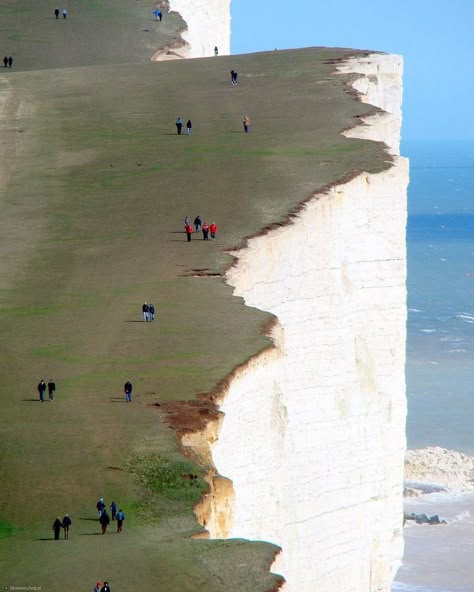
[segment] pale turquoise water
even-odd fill
[[[410,158],[409,216],[407,234],[408,258],[408,291],[407,364],[406,369],[408,408],[407,432],[408,448],[416,448],[437,445],[474,455],[474,142],[426,143],[406,143],[401,152]],[[407,502],[406,509],[417,513],[438,514],[449,523],[444,526],[415,526],[405,530],[405,556],[391,592],[474,592],[474,495],[455,497],[434,495]]]

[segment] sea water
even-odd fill
[[[474,142],[420,142],[406,143],[401,152],[410,158],[410,184],[408,194],[408,224],[407,228],[408,268],[407,286],[408,292],[407,356],[406,372],[408,405],[407,444],[410,449],[437,446],[474,454],[474,265]],[[413,525],[404,529],[405,552],[402,566],[398,572],[391,592],[474,592],[474,495],[433,494],[405,500],[405,511],[439,515],[448,525]]]

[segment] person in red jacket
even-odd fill
[[[209,228],[211,237],[211,240],[215,240],[215,236],[217,232],[217,227],[215,223],[216,222],[212,222]]]
[[[193,228],[190,223],[185,225],[185,230],[187,237],[187,241],[189,242],[191,241],[191,237],[193,230]]]

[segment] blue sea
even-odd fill
[[[410,176],[407,237],[408,255],[408,307],[406,376],[408,405],[407,440],[409,449],[439,446],[474,455],[474,142],[432,142],[408,142],[402,148],[402,154],[410,158]],[[408,512],[438,514],[449,523],[444,526],[413,526],[405,529],[405,554],[391,592],[474,592],[474,495],[433,494],[405,502]]]

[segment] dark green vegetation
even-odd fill
[[[97,579],[109,579],[114,591],[130,589],[180,591],[268,591],[276,581],[267,573],[274,549],[269,545],[236,541],[211,542],[189,538],[200,529],[191,510],[206,487],[205,470],[185,458],[158,402],[187,400],[210,391],[237,366],[269,344],[261,331],[270,316],[244,306],[220,276],[233,259],[225,252],[267,226],[280,223],[316,190],[360,170],[375,172],[386,166],[384,151],[374,143],[345,139],[339,132],[368,110],[345,91],[342,77],[333,76],[330,60],[350,54],[344,50],[302,50],[193,61],[0,73],[2,143],[0,200],[2,205],[0,323],[2,362],[0,434],[0,585],[42,586],[42,590],[89,590]],[[98,496],[117,501],[127,515],[124,533],[100,536],[94,507]],[[184,240],[183,218],[198,215],[219,225],[218,241]],[[12,27],[12,41],[22,47],[12,22],[29,23],[31,2],[2,2],[3,27]],[[24,39],[29,55],[26,70],[47,66],[35,43],[52,43],[46,28],[38,26],[37,40]],[[69,512],[73,520],[70,541],[52,541],[52,520]],[[55,403],[39,403],[35,384],[53,377],[58,385]],[[109,27],[112,2],[85,2],[97,21]],[[177,116],[193,120],[192,137],[176,136],[174,122]],[[152,324],[140,323],[142,302],[154,302],[158,319]],[[137,6],[148,15],[150,8],[141,2],[113,2],[118,16]],[[128,378],[134,383],[134,403],[124,404],[122,386]],[[111,42],[105,31],[93,53],[104,58]],[[63,38],[65,63],[90,64],[86,55],[71,57]],[[240,121],[245,113],[252,119],[251,134],[243,135]],[[231,67],[239,70],[239,87],[229,85]],[[3,47],[10,34],[2,31]]]

